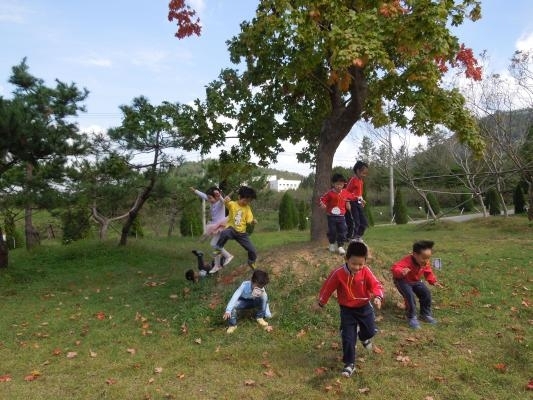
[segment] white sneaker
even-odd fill
[[[237,326],[235,325],[233,326],[229,326],[226,331],[227,334],[232,334],[237,328]]]
[[[214,274],[218,272],[218,271],[222,269],[222,267],[220,266],[214,266],[209,272],[209,274]]]
[[[329,251],[331,252],[335,252],[336,250],[336,244],[330,244],[329,247]]]
[[[262,318],[257,318],[256,320],[258,324],[262,326],[263,327],[265,327],[269,325],[267,321],[266,321]]]
[[[234,256],[230,254],[229,256],[225,258],[222,266],[224,267],[226,266],[233,260]]]
[[[345,255],[346,253],[346,252],[342,246],[338,247],[338,253],[341,255]]]

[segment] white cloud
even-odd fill
[[[188,4],[189,3],[192,9],[194,9],[198,14],[202,13],[205,9],[206,8],[205,1],[203,0],[189,0]]]
[[[148,68],[150,70],[156,72],[160,72],[166,68],[165,62],[168,58],[169,54],[165,51],[155,50],[152,51],[148,50],[142,50],[136,52],[132,57],[131,62],[135,65]]]
[[[78,64],[86,66],[93,66],[107,68],[111,67],[113,63],[110,59],[94,55],[89,55],[87,56],[82,56],[75,58],[68,58],[68,61]]]
[[[530,33],[524,34],[517,40],[517,41],[515,45],[517,50],[522,51],[524,51],[533,50],[533,32],[528,32]]]
[[[4,22],[22,24],[26,22],[29,13],[28,9],[22,6],[15,1],[2,1],[0,4],[0,22]]]

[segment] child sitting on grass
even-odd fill
[[[268,303],[268,298],[265,287],[269,282],[269,277],[267,272],[257,269],[252,273],[251,280],[244,281],[234,293],[231,298],[226,307],[225,313],[223,315],[223,319],[228,321],[229,325],[226,332],[229,334],[233,333],[237,327],[237,314],[239,310],[250,309],[256,309],[255,317],[258,324],[264,328],[269,326],[268,322],[263,318],[270,318],[271,314]]]
[[[342,342],[344,367],[342,371],[342,376],[349,377],[355,372],[356,353],[355,348],[358,336],[364,348],[368,350],[372,350],[372,343],[371,338],[375,335],[376,331],[374,310],[370,301],[372,299],[377,308],[381,308],[383,296],[383,286],[375,276],[366,264],[369,249],[363,242],[351,242],[348,246],[345,257],[346,263],[332,271],[320,289],[318,301],[313,308],[318,311],[325,306],[333,292],[337,291],[337,300],[340,307],[340,326]]]

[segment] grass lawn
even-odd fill
[[[377,227],[369,230],[365,238],[371,249],[370,267],[385,284],[387,292],[383,309],[377,312],[379,332],[374,341],[374,351],[368,353],[358,347],[357,373],[350,379],[341,377],[341,345],[338,333],[338,306],[333,298],[321,314],[309,309],[327,273],[342,262],[341,257],[327,253],[325,243],[317,247],[307,242],[308,233],[296,232],[253,233],[252,238],[259,252],[258,266],[272,274],[267,288],[273,313],[271,333],[261,329],[252,318],[240,318],[238,329],[228,336],[222,316],[226,304],[237,285],[250,276],[244,251],[233,242],[227,248],[237,255],[233,263],[217,275],[194,284],[184,279],[184,271],[195,266],[194,247],[209,253],[208,244],[189,239],[167,238],[131,240],[125,248],[116,247],[117,241],[107,242],[86,241],[64,246],[49,242],[32,252],[21,249],[10,252],[10,268],[0,271],[0,399],[349,399],[524,399],[533,398],[533,392],[526,387],[533,378],[533,284],[533,226],[524,217],[494,217],[466,222]],[[408,329],[399,306],[400,298],[392,286],[389,271],[391,263],[408,253],[414,239],[436,240],[435,256],[443,260],[443,269],[436,272],[445,289],[432,288],[436,326],[423,325],[418,331]]]

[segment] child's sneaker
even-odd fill
[[[342,372],[342,376],[347,377],[351,377],[355,370],[355,368],[354,364],[346,364],[343,369]]]
[[[205,254],[203,252],[196,250],[192,250],[192,252],[195,256],[200,257],[201,257]]]
[[[341,246],[339,246],[338,249],[338,253],[341,255],[345,255],[346,253],[345,249]]]
[[[422,315],[421,318],[424,321],[431,324],[436,324],[437,322],[437,320],[431,316],[429,315]]]
[[[265,327],[269,325],[267,321],[264,320],[266,319],[261,318],[257,318],[256,320],[258,324],[262,326],[263,327]]]
[[[328,248],[330,252],[335,252],[336,250],[336,245],[334,244],[329,244],[329,248]]]
[[[411,318],[410,317],[408,324],[409,322],[409,326],[414,329],[419,329],[420,327],[420,325],[418,319],[415,317]]]
[[[233,326],[229,326],[226,331],[227,334],[232,334],[237,328],[237,326],[235,325]]]
[[[365,350],[370,351],[372,351],[373,347],[372,341],[371,339],[367,339],[362,342],[362,344]]]
[[[224,267],[226,266],[233,260],[234,256],[230,254],[230,255],[225,258],[222,265]]]
[[[210,271],[209,269],[209,274],[214,274],[221,270],[223,268],[220,266],[214,266]]]

